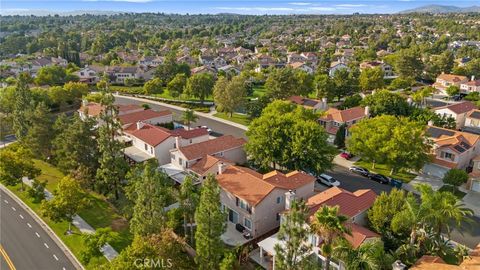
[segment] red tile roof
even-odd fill
[[[232,165],[234,163],[230,161],[222,158],[216,157],[210,155],[206,155],[208,156],[204,157],[189,168],[191,170],[199,175],[204,176],[206,172],[212,168],[212,167],[216,166],[220,163],[228,165]]]
[[[202,136],[207,135],[209,134],[207,128],[199,128],[187,130],[182,128],[177,128],[179,129],[172,130],[171,133],[172,135],[179,136],[185,139],[189,139],[198,137]]]
[[[436,78],[439,79],[440,79],[451,82],[457,82],[468,79],[467,78],[467,77],[459,75],[449,74],[441,74]]]
[[[342,123],[348,122],[356,119],[360,119],[364,117],[365,117],[365,109],[361,107],[355,107],[344,110],[339,110],[335,108],[331,108],[327,110],[324,116],[320,117],[321,120],[328,121],[332,121],[332,120],[337,122]]]
[[[349,223],[346,225],[351,231],[351,235],[345,234],[344,236],[356,250],[365,240],[373,238],[380,238],[380,235],[364,227],[354,223]]]
[[[333,187],[326,190],[311,197],[307,200],[307,204],[310,209],[310,214],[312,215],[320,208],[324,205],[333,206],[339,206],[339,213],[348,217],[352,217],[370,208],[373,204],[377,196],[374,191],[369,189],[363,190],[358,190],[352,193],[341,188]]]
[[[172,136],[170,132],[169,131],[163,128],[148,124],[144,123],[142,127],[140,129],[126,130],[124,131],[126,132],[150,145],[155,147],[156,146],[167,139],[168,138]],[[131,125],[135,127],[137,126],[135,125]]]
[[[215,139],[186,146],[179,148],[180,152],[185,156],[187,160],[192,160],[201,158],[207,155],[212,155],[219,152],[241,147],[246,143],[245,139],[241,138],[236,138],[230,135],[226,135]]]
[[[465,113],[470,111],[474,109],[476,109],[476,105],[473,102],[467,101],[459,103],[458,103],[440,107],[435,108],[435,111],[437,111],[441,109],[448,109],[457,114]]]
[[[84,106],[82,105],[78,110],[79,112],[83,112],[88,109],[88,115],[91,116],[95,116],[93,117],[100,115],[104,108],[104,106],[98,103],[92,102],[91,102]],[[141,109],[143,107],[134,104],[130,104],[128,105],[116,105],[119,111],[119,114],[127,113],[127,112]]]
[[[139,121],[143,121],[154,118],[165,116],[172,115],[172,112],[168,110],[160,111],[154,111],[150,109],[147,109],[147,110],[130,113],[125,114],[118,116],[118,118],[122,124],[123,125],[135,123]]]
[[[470,86],[480,86],[480,80],[473,80],[475,81],[470,81],[463,84]]]
[[[292,190],[311,182],[315,181],[314,177],[299,171],[293,171],[289,173],[285,174],[278,171],[273,171],[264,175],[263,176],[263,180],[279,188],[288,190]]]

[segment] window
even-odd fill
[[[150,153],[153,154],[153,147],[150,147]]]
[[[182,166],[183,161],[182,158],[179,158],[178,162],[180,166],[181,164]]]
[[[279,204],[281,203],[281,197],[277,197],[276,201],[278,205]]]
[[[192,139],[190,139],[189,141],[190,145],[192,143]]]
[[[247,229],[251,230],[251,220],[250,220],[246,218],[244,220],[244,225]]]
[[[276,220],[279,221],[280,219],[280,213],[277,213],[276,216]]]
[[[148,145],[146,144],[144,144],[144,147],[147,152],[148,150]]]
[[[441,158],[446,159],[452,160],[453,161],[455,157],[452,153],[445,152],[441,152]]]

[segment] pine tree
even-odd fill
[[[223,252],[223,243],[220,237],[225,231],[225,215],[221,209],[220,200],[220,190],[214,175],[210,174],[204,182],[202,187],[199,205],[195,214],[195,219],[197,226],[195,237],[196,243],[196,255],[195,259],[198,265],[199,269],[204,270],[217,269],[219,266]]]
[[[335,135],[334,144],[339,148],[344,148],[345,146],[346,125],[344,124],[342,124],[337,131]]]
[[[179,193],[179,199],[180,207],[182,210],[184,221],[184,229],[185,237],[187,237],[187,232],[190,231],[190,238],[192,244],[194,240],[194,232],[193,227],[195,211],[198,204],[198,195],[196,192],[195,186],[193,184],[193,179],[191,176],[187,176],[184,181],[181,185]],[[190,226],[186,225],[190,222]]]
[[[25,137],[24,136],[25,145],[29,147],[33,154],[46,158],[50,156],[52,145],[52,140],[55,135],[51,128],[53,123],[48,107],[43,103],[39,103],[30,117],[31,121],[31,125]]]
[[[27,134],[30,124],[28,117],[29,110],[32,100],[31,92],[28,86],[28,74],[21,74],[17,80],[16,88],[14,93],[14,97],[13,126],[16,136],[18,140],[22,140]]]

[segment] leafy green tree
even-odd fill
[[[427,105],[426,104],[426,98],[430,96],[436,91],[435,88],[434,88],[430,86],[426,86],[428,87],[424,87],[416,91],[412,96],[413,100],[423,106]]]
[[[294,76],[297,86],[297,88],[295,92],[296,95],[305,96],[309,95],[314,89],[314,77],[306,72],[302,70],[294,70]]]
[[[195,214],[195,219],[197,226],[195,235],[196,243],[196,255],[195,260],[200,270],[213,269],[217,269],[220,263],[223,252],[223,243],[220,237],[226,230],[225,218],[225,214],[220,207],[220,190],[214,175],[210,174],[203,183],[198,207]]]
[[[396,56],[394,64],[394,71],[402,77],[419,77],[423,69],[423,63],[419,51],[414,47],[407,49],[403,49],[397,52],[395,56]]]
[[[83,98],[82,97],[87,95],[89,91],[89,87],[87,84],[79,82],[66,82],[63,87],[67,92],[69,96],[72,100],[79,99]]]
[[[145,163],[132,172],[128,174],[129,190],[127,194],[128,199],[133,202],[133,216],[130,222],[130,229],[134,235],[146,236],[160,232],[166,224],[166,214],[164,210],[169,200],[170,185],[168,176],[162,172],[158,171],[158,164],[155,159]]]
[[[460,90],[461,89],[457,86],[455,85],[451,85],[449,86],[445,89],[445,90],[447,94],[451,97],[455,95],[459,94]]]
[[[176,60],[174,55],[169,55],[162,64],[157,67],[155,72],[155,76],[167,84],[169,82],[178,74],[184,73],[187,77],[190,76],[190,68],[188,65],[176,63]]]
[[[344,148],[345,146],[346,125],[344,124],[342,124],[338,129],[335,135],[334,143],[337,147],[338,148]]]
[[[332,90],[333,92],[333,96],[339,100],[344,97],[352,95],[359,91],[359,84],[358,80],[353,71],[349,71],[348,69],[340,69],[335,72],[332,81],[334,86]]]
[[[453,186],[455,188],[467,182],[469,177],[466,171],[464,170],[453,168],[455,169],[450,169],[444,176],[442,180],[445,184]]]
[[[279,231],[277,235],[278,240],[282,241],[285,245],[276,244],[274,247],[276,253],[275,260],[275,267],[278,269],[292,270],[297,269],[304,269],[305,265],[305,254],[311,253],[312,246],[308,242],[309,231],[306,225],[306,221],[308,217],[308,208],[303,200],[294,200],[289,211],[284,216],[281,223]]]
[[[118,200],[122,189],[122,183],[128,168],[128,166],[124,158],[122,150],[124,146],[122,142],[118,141],[115,137],[122,128],[116,118],[118,111],[117,107],[113,104],[114,98],[110,93],[104,93],[101,104],[105,107],[100,115],[100,119],[103,123],[100,127],[98,141],[100,155],[99,156],[99,167],[96,172],[97,184],[97,189],[101,191],[104,194],[113,194],[115,199]]]
[[[220,264],[220,270],[234,270],[239,269],[239,264],[236,255],[232,252],[226,252],[226,253]]]
[[[28,75],[21,73],[18,78],[13,97],[13,127],[17,139],[21,140],[27,135],[30,124],[28,116],[32,102],[32,97],[31,92],[28,86]]]
[[[316,121],[318,116],[312,111],[286,101],[274,101],[263,110],[262,115],[251,123],[247,132],[249,140],[246,146],[246,150],[249,156],[251,156],[254,162],[264,168],[270,168],[272,165],[274,169],[278,166],[288,169],[294,169],[310,171],[318,174],[331,167],[331,162],[335,154],[335,149],[327,143],[327,136],[324,130]]]
[[[190,130],[190,126],[192,122],[196,122],[198,118],[198,117],[193,110],[189,109],[188,109],[183,113],[182,117],[182,121],[187,125],[188,129],[189,130]]]
[[[326,270],[330,269],[330,264],[331,258],[333,254],[334,246],[335,241],[344,237],[344,234],[351,234],[350,230],[345,224],[348,219],[348,217],[339,214],[339,206],[332,207],[328,206],[324,206],[318,210],[313,217],[311,225],[312,232],[314,233],[323,239],[323,241],[320,248],[322,255],[326,258],[324,268]]]
[[[295,71],[291,68],[284,68],[282,69],[273,69],[266,79],[265,86],[266,91],[268,96],[273,99],[284,99],[289,97],[293,95],[306,95],[313,90],[313,78],[309,75],[302,71]]]
[[[177,97],[181,95],[182,94],[187,83],[187,77],[185,74],[181,73],[176,75],[175,76],[167,85],[167,89],[172,97]]]
[[[391,92],[387,90],[380,90],[371,95],[366,96],[362,101],[361,104],[364,107],[368,106],[370,110],[370,115],[373,116],[384,115],[382,114],[401,116],[405,116],[409,115],[410,110],[410,106],[405,98],[396,93]]]
[[[106,244],[115,240],[118,235],[118,233],[112,231],[112,229],[108,227],[96,229],[95,233],[89,234],[82,234],[82,238],[85,248],[81,252],[80,258],[83,263],[88,264],[93,257],[99,257],[103,256],[101,249]]]
[[[66,82],[67,76],[66,70],[62,67],[60,66],[55,65],[51,66],[46,66],[39,69],[35,78],[35,84],[40,85],[61,85]]]
[[[32,183],[32,187],[28,189],[28,194],[32,199],[32,200],[34,203],[38,203],[45,199],[45,192],[46,181],[40,182],[39,180],[35,179],[33,179]]]
[[[3,149],[0,153],[0,180],[3,184],[12,186],[21,183],[23,188],[23,184],[22,177],[28,177],[30,180],[40,175],[40,171],[34,166],[33,162],[30,157],[25,155],[22,151],[15,151],[8,149]]]
[[[39,103],[30,118],[31,120],[31,125],[24,140],[25,145],[29,145],[28,146],[34,154],[44,158],[50,157],[52,146],[52,140],[56,134],[52,130],[53,122],[49,110],[44,103]]]
[[[346,97],[344,101],[338,108],[343,110],[359,106],[361,104],[362,98],[359,94],[354,94],[356,95],[348,96]]]
[[[317,98],[327,98],[328,100],[332,100],[335,96],[335,86],[332,80],[328,74],[317,74],[314,79],[314,84]]]
[[[262,96],[258,98],[250,100],[246,103],[246,107],[247,115],[248,113],[250,119],[254,119],[259,117],[261,115],[262,111],[270,102],[270,100],[268,96]]]
[[[379,240],[365,242],[355,249],[351,245],[348,241],[342,240],[333,250],[334,256],[342,261],[345,265],[347,269],[356,270],[366,270],[389,269],[393,262],[393,258],[384,251],[383,243]]]
[[[360,155],[364,159],[372,162],[372,167],[374,167],[376,162],[384,163],[389,166],[391,170],[390,175],[405,169],[411,169],[420,170],[429,159],[428,153],[431,148],[431,143],[425,133],[424,125],[402,117],[398,118],[388,115],[384,115],[373,118],[366,119],[353,126],[350,130],[351,135],[347,142],[348,150],[355,155]],[[370,132],[375,129],[375,132]]]
[[[214,100],[217,107],[219,111],[223,111],[229,114],[230,117],[232,117],[235,110],[243,105],[245,101],[246,95],[246,83],[243,77],[239,76],[235,76],[229,81],[223,77],[219,78],[216,83],[214,89]]]
[[[161,94],[163,91],[163,87],[162,89],[163,82],[158,78],[153,78],[145,83],[143,87],[144,92],[146,95],[157,94]]]
[[[42,214],[46,217],[50,218],[52,221],[57,222],[65,221],[69,222],[69,227],[67,232],[70,233],[71,231],[71,223],[75,214],[87,206],[87,201],[84,192],[77,181],[70,177],[66,176],[60,180],[57,187],[54,192],[54,196],[51,200],[42,202],[41,209]]]
[[[198,73],[190,77],[187,81],[185,89],[185,94],[198,98],[203,103],[206,97],[210,96],[212,93],[215,81],[213,75],[209,73]]]
[[[383,88],[384,86],[384,74],[383,70],[379,67],[375,68],[370,68],[364,69],[361,73],[359,77],[359,80],[360,88],[364,91],[379,89]]]

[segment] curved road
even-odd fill
[[[60,248],[34,219],[30,214],[23,209],[15,200],[2,190],[0,190],[0,265],[0,269],[5,270],[33,270],[65,270],[76,269]]]

